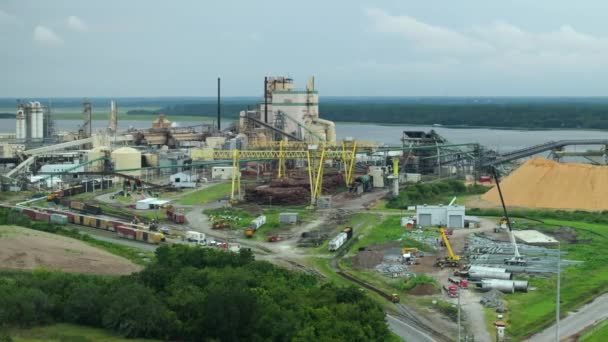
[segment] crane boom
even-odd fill
[[[514,257],[511,259],[504,259],[507,264],[525,265],[526,263],[525,259],[520,255],[516,241],[514,235],[510,219],[509,218],[500,185],[497,172],[496,167],[492,167],[492,173],[496,183],[497,188],[501,202],[509,233],[509,238],[514,250]]]
[[[454,254],[451,245],[443,228],[440,228],[439,231],[447,250],[449,255],[448,259],[451,260],[457,261],[460,260],[460,256]]]

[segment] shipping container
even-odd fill
[[[44,221],[49,222],[50,218],[50,214],[42,212],[36,212],[35,215],[35,220],[42,221]]]
[[[56,214],[51,214],[50,218],[50,222],[58,224],[67,224],[68,222],[68,218],[66,215]]]

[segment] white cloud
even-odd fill
[[[486,53],[492,51],[492,46],[482,41],[477,40],[467,36],[467,35],[438,26],[431,25],[420,21],[412,17],[405,15],[394,16],[380,9],[374,8],[370,8],[365,11],[368,17],[371,18],[375,30],[379,32],[397,34],[405,38],[412,43],[414,47],[423,49],[445,51],[462,54],[479,53]]]
[[[35,27],[33,34],[33,39],[37,42],[43,45],[54,45],[54,46],[63,44],[63,39],[54,32],[54,31],[47,27],[40,25]]]
[[[88,31],[88,26],[83,20],[76,16],[70,16],[66,19],[66,23],[67,27],[75,31],[84,32]]]
[[[405,38],[413,52],[425,52],[425,62],[445,65],[444,60],[451,58],[459,58],[472,66],[489,68],[502,71],[528,72],[542,70],[554,70],[558,72],[582,70],[597,70],[608,67],[608,39],[579,32],[570,25],[563,25],[556,30],[540,33],[530,32],[500,19],[489,25],[472,27],[466,30],[459,30],[428,24],[406,15],[393,15],[381,9],[372,8],[364,11],[367,17],[371,19],[372,26],[375,31],[382,33],[396,34]]]

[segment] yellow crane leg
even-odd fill
[[[239,150],[235,149],[233,152],[233,170],[231,180],[231,191],[230,202],[236,202],[237,200],[235,196],[235,192],[238,192],[238,197],[240,200],[240,176],[239,157],[240,155]]]
[[[315,204],[318,197],[321,195],[322,191],[322,182],[323,176],[324,166],[325,148],[323,148],[319,160],[319,164],[318,169],[316,173],[316,178],[315,182],[314,195],[310,196],[313,198]]]
[[[286,175],[285,155],[284,144],[285,143],[282,139],[279,144],[279,158],[278,173],[278,177],[279,179],[285,177]]]

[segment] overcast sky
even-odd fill
[[[258,1],[173,1],[79,0],[51,1],[1,0],[0,5],[0,97],[71,96],[213,96],[217,76],[223,77],[223,93],[230,96],[260,95],[265,74],[294,76],[296,84],[303,87],[309,75],[314,75],[321,95],[352,96],[607,96],[608,56],[608,1],[513,0],[509,1],[463,0],[459,1],[427,0],[358,1],[354,0]]]

